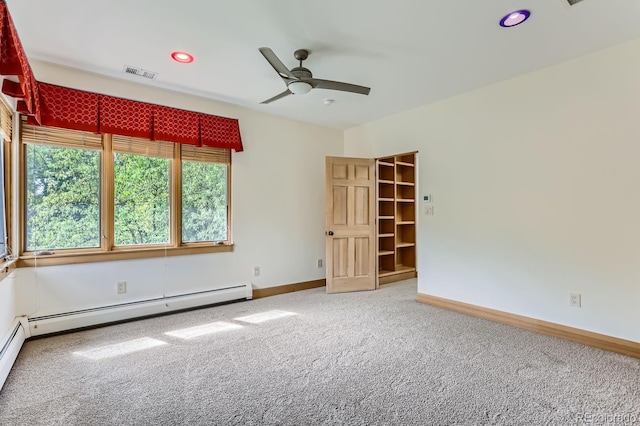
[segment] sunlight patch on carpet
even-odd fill
[[[105,346],[95,348],[84,351],[78,351],[72,353],[75,355],[79,355],[94,360],[99,360],[128,354],[168,344],[165,342],[147,337],[137,339],[131,340]]]
[[[273,310],[269,311],[241,317],[234,318],[235,320],[255,324],[257,324],[271,320],[292,316],[299,314],[293,312],[277,310]]]
[[[164,334],[183,339],[189,339],[203,336],[219,332],[241,329],[244,326],[220,321],[218,322],[210,323],[184,329],[167,332]]]

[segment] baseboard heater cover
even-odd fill
[[[17,357],[26,337],[25,334],[25,330],[21,322],[16,319],[16,320],[8,333],[0,343],[0,390],[1,390]]]
[[[175,311],[237,300],[246,300],[252,298],[252,284],[243,284],[218,289],[163,297],[100,307],[28,318],[30,336],[36,336],[125,320],[140,317]]]

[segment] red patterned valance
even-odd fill
[[[201,145],[200,138],[200,114],[196,112],[186,111],[163,106],[154,106],[154,138],[158,140],[164,140],[195,145]]]
[[[215,123],[216,116],[207,115],[200,115],[200,136],[202,145],[214,147],[229,147],[228,145],[230,141],[241,140],[239,128],[237,122],[231,121]]]
[[[42,106],[42,115],[41,124],[78,130],[90,131],[96,133],[107,133],[196,145],[203,145],[234,150],[238,152],[243,150],[239,129],[238,120],[114,97],[40,82],[40,98]]]
[[[134,137],[139,137],[149,139],[153,139],[153,110],[151,104],[143,103],[121,98],[95,95],[99,97],[99,131],[103,133],[124,134]],[[98,123],[98,115],[96,115],[96,123]]]
[[[0,75],[9,76],[15,76],[16,81],[5,79],[2,84],[2,91],[7,95],[19,99],[16,108],[19,112],[31,116],[35,122],[40,123],[40,100],[38,92],[39,87],[31,69],[8,10],[5,2],[0,0]]]
[[[94,93],[72,90],[59,86],[39,83],[41,104],[42,108],[41,117],[41,124],[44,125],[99,133],[99,127],[98,123],[99,115],[99,96]]]

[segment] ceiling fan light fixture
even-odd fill
[[[294,94],[305,94],[309,92],[312,88],[311,84],[308,83],[303,81],[294,81],[290,83],[289,82],[288,87],[289,91]]]

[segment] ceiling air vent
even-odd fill
[[[127,65],[125,65],[123,69],[124,74],[125,73],[134,75],[149,79],[154,79],[157,77],[158,73]]]
[[[573,5],[583,0],[568,0],[568,3],[571,5]]]

